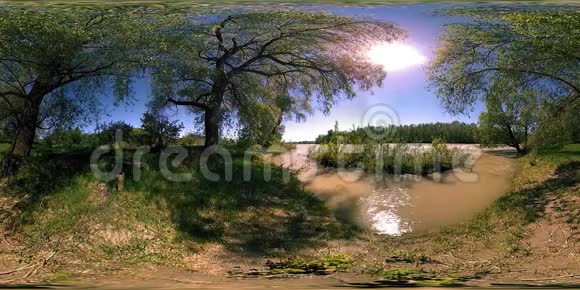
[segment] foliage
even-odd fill
[[[490,88],[499,80],[506,78],[518,83],[521,88],[531,87],[545,92],[545,96],[562,97],[579,94],[580,90],[577,86],[580,74],[576,52],[580,51],[580,12],[571,10],[559,11],[548,10],[536,11],[511,11],[503,12],[473,9],[452,11],[453,14],[466,15],[476,19],[468,22],[449,25],[435,58],[430,67],[430,78],[447,110],[453,113],[464,113],[469,111],[471,105],[478,100],[484,100]]]
[[[48,145],[51,146],[56,144],[68,146],[76,145],[84,143],[86,134],[82,132],[80,128],[76,128],[68,130],[57,129],[50,132],[43,137],[43,142]]]
[[[559,105],[544,105],[539,111],[537,116],[538,124],[532,135],[530,137],[530,147],[536,151],[540,151],[545,148],[560,147],[570,143],[580,143],[580,114],[576,113],[580,110],[580,102],[568,103],[566,110],[562,110]]]
[[[531,128],[523,129],[534,123],[533,112],[555,105],[562,111],[577,107],[580,100],[580,57],[577,53],[580,49],[580,12],[571,9],[555,10],[550,9],[534,10],[472,8],[450,10],[450,14],[470,17],[470,21],[449,25],[436,52],[436,56],[429,69],[429,76],[438,96],[447,110],[453,114],[469,113],[477,102],[486,102],[488,111],[482,118],[483,136],[485,141],[505,143],[515,147],[515,143],[527,141],[522,136]],[[516,137],[506,136],[508,127],[518,128],[512,134]],[[541,133],[534,140],[540,144],[548,141],[541,138]],[[500,108],[513,107],[510,111],[500,112]],[[550,124],[550,121],[539,123],[540,126]],[[495,129],[501,126],[505,128],[499,132]]]
[[[353,266],[353,258],[345,254],[336,254],[332,255],[329,255],[315,260],[309,261],[299,257],[291,258],[279,263],[269,262],[267,264],[272,271],[273,269],[275,273],[282,272],[280,273],[301,274],[326,274],[345,270]]]
[[[0,144],[0,155],[2,154],[9,149],[10,145],[11,144],[1,143]]]
[[[424,263],[428,263],[433,262],[433,260],[423,253],[413,251],[405,250],[395,250],[386,261],[390,263],[397,262],[413,263],[417,264]]]
[[[183,136],[179,138],[178,143],[181,145],[191,146],[194,145],[203,145],[204,143],[204,139],[205,139],[202,135],[194,133],[187,133],[183,135]]]
[[[145,112],[141,120],[143,133],[141,137],[143,144],[152,145],[155,147],[164,147],[173,142],[179,137],[179,133],[183,128],[183,124],[170,120],[168,116],[159,110],[150,110]]]
[[[421,269],[407,268],[391,268],[389,269],[385,269],[378,274],[382,279],[382,280],[367,284],[365,283],[357,283],[355,285],[371,287],[439,287],[451,287],[462,286],[464,281],[469,280],[469,278],[448,276],[446,277],[437,277],[434,273],[430,273]]]
[[[6,143],[11,142],[10,134],[1,128],[0,129],[0,143]]]
[[[538,112],[538,94],[532,91],[519,91],[515,88],[501,80],[497,80],[486,98],[486,111],[481,114],[479,120],[480,126],[479,135],[479,139],[484,146],[493,146],[497,144],[504,144],[516,148],[517,152],[522,152],[526,149],[521,146],[527,146],[529,135],[535,127]]]
[[[14,151],[10,154],[24,159],[29,153],[37,127],[52,128],[56,126],[64,129],[79,118],[89,112],[94,112],[98,102],[95,98],[98,92],[105,88],[105,84],[113,85],[116,96],[120,98],[127,97],[130,93],[130,76],[137,66],[147,59],[147,47],[151,42],[145,40],[144,35],[151,34],[155,22],[151,21],[142,12],[125,15],[106,11],[87,10],[82,13],[78,11],[42,9],[29,10],[25,9],[1,9],[0,14],[0,92],[2,113],[11,117],[15,128]]]
[[[370,63],[365,56],[353,53],[353,51],[364,51],[365,47],[377,41],[390,41],[400,38],[402,31],[393,24],[370,20],[361,20],[318,12],[283,10],[279,11],[253,11],[224,17],[220,15],[217,21],[196,22],[191,19],[183,19],[181,26],[171,30],[179,32],[167,36],[173,48],[164,58],[165,62],[154,73],[154,92],[157,97],[174,104],[189,106],[195,113],[203,113],[207,146],[216,143],[218,131],[228,124],[241,125],[244,130],[243,135],[262,143],[268,143],[269,136],[278,129],[283,118],[292,118],[302,120],[313,111],[312,104],[316,98],[323,112],[327,112],[339,96],[354,98],[355,86],[366,90],[381,84],[385,74],[381,67]]]
[[[104,145],[106,144],[111,145],[119,143],[121,140],[125,143],[130,143],[132,134],[133,128],[132,126],[122,121],[115,122],[111,122],[100,125],[98,129],[99,133],[98,134],[98,138],[101,143],[100,145]],[[121,137],[120,141],[117,137]]]
[[[309,153],[309,157],[324,166],[342,168],[360,168],[368,172],[375,173],[380,173],[385,172],[393,174],[427,174],[435,172],[444,171],[459,167],[465,166],[469,156],[469,154],[457,148],[449,149],[443,139],[435,138],[431,146],[427,148],[404,143],[386,144],[373,142],[360,145],[348,145],[332,143],[322,144],[318,147],[316,147]]]
[[[358,128],[348,131],[331,130],[325,135],[321,135],[316,138],[315,143],[319,144],[326,143],[337,143],[338,139],[348,144],[363,144],[370,141],[372,135],[379,138],[372,138],[383,143],[395,143],[399,142],[408,143],[431,143],[435,137],[439,136],[444,138],[451,143],[476,143],[477,134],[478,128],[476,124],[468,124],[455,121],[451,123],[435,123],[404,125],[384,127],[370,127]]]
[[[251,112],[252,117],[249,117],[241,119],[242,126],[239,130],[238,135],[239,143],[253,145],[260,145],[264,147],[268,147],[275,143],[279,143],[282,139],[285,127],[282,123],[282,113],[272,113],[270,108],[259,103],[254,106],[248,106],[241,109],[248,113]]]

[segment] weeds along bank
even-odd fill
[[[192,148],[191,156],[173,171],[191,173],[192,179],[186,182],[174,182],[166,179],[159,169],[158,154],[143,155],[140,181],[135,181],[127,176],[123,192],[114,191],[114,181],[107,184],[96,180],[88,170],[88,164],[74,164],[79,160],[88,160],[87,156],[51,162],[41,162],[30,164],[1,188],[3,199],[20,200],[2,219],[5,233],[15,247],[3,247],[4,254],[15,257],[24,257],[24,265],[32,264],[56,253],[50,260],[50,268],[71,271],[90,269],[98,271],[141,265],[163,265],[225,274],[234,260],[242,264],[263,263],[260,257],[285,257],[306,248],[319,248],[328,240],[353,238],[359,232],[355,226],[338,221],[324,203],[302,189],[301,184],[283,168],[272,166],[269,180],[264,179],[264,163],[256,158],[250,161],[251,176],[249,182],[243,179],[244,161],[242,153],[232,153],[232,181],[207,181],[198,167],[199,152]],[[211,171],[223,175],[226,164],[219,157],[208,162]],[[14,268],[22,266],[17,263]]]
[[[231,182],[209,182],[195,165],[200,154],[191,154],[176,171],[191,173],[191,181],[178,183],[167,180],[159,170],[156,153],[143,156],[140,181],[127,178],[123,193],[114,190],[114,183],[103,183],[95,179],[81,160],[88,160],[87,152],[78,151],[30,164],[17,176],[2,185],[3,210],[2,215],[3,230],[7,239],[2,244],[2,253],[9,270],[42,263],[42,270],[49,279],[58,279],[62,273],[73,276],[144,266],[168,266],[224,276],[235,265],[270,268],[277,273],[308,273],[336,269],[370,273],[381,279],[412,284],[423,281],[435,284],[454,285],[488,277],[511,279],[516,271],[524,277],[537,277],[533,272],[540,270],[547,276],[566,271],[577,271],[579,207],[578,198],[580,147],[572,145],[564,148],[518,158],[520,170],[514,180],[512,190],[468,223],[448,227],[436,232],[418,235],[410,234],[399,237],[382,237],[359,231],[356,226],[335,217],[335,213],[322,202],[307,192],[293,175],[285,182],[286,169],[272,165],[271,180],[263,179],[264,162],[251,158],[251,181],[246,183],[243,174],[243,154],[237,152],[232,155],[233,176]],[[212,172],[224,172],[224,163],[218,159],[209,162]],[[281,261],[298,256],[283,263],[266,265],[265,260]],[[29,270],[16,274],[25,275]]]
[[[502,250],[506,255],[530,255],[531,245],[526,243],[533,229],[530,225],[541,222],[553,223],[568,228],[570,242],[580,240],[580,186],[580,146],[576,144],[570,144],[561,149],[546,150],[539,153],[532,153],[518,159],[519,170],[512,182],[512,191],[503,196],[462,228],[466,234],[477,238],[487,244]],[[580,245],[575,245],[577,250]]]
[[[512,182],[512,190],[499,199],[468,222],[446,227],[436,232],[419,235],[409,235],[394,239],[389,239],[378,248],[387,259],[368,268],[381,276],[387,277],[391,280],[418,281],[424,277],[435,276],[452,279],[447,282],[467,283],[509,283],[532,284],[577,285],[580,280],[580,218],[580,144],[571,144],[563,148],[534,153],[518,158],[517,162],[519,169]]]
[[[422,144],[395,143],[385,144],[371,141],[365,144],[355,145],[347,145],[329,142],[312,148],[309,157],[324,166],[329,167],[349,168],[354,167],[364,168],[365,171],[372,173],[379,171],[394,174],[416,174],[423,175],[435,172],[445,171],[466,166],[470,157],[470,153],[466,150],[460,148],[448,146],[445,141],[439,138],[435,138],[429,147]]]

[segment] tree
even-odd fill
[[[569,143],[580,143],[580,113],[580,102],[569,102],[566,110],[562,110],[558,104],[544,104],[538,112],[537,117],[537,127],[531,135],[530,137],[531,141],[529,142],[533,149],[540,149],[542,148],[560,146]]]
[[[302,120],[313,111],[312,102],[315,97],[324,112],[328,112],[338,96],[353,98],[355,85],[365,90],[380,84],[386,75],[380,66],[371,64],[366,56],[362,55],[369,45],[378,41],[391,41],[402,36],[402,31],[390,23],[333,16],[328,14],[315,12],[281,11],[277,12],[253,12],[224,17],[218,22],[198,22],[188,19],[168,37],[177,40],[173,52],[162,57],[166,61],[154,73],[155,95],[172,104],[187,106],[197,113],[203,114],[205,145],[210,146],[218,143],[220,128],[230,120],[238,120],[232,123],[245,125],[256,136],[256,131],[273,132],[279,128],[283,118],[294,118]]]
[[[509,104],[533,103],[539,106],[554,105],[563,110],[571,109],[570,103],[580,103],[580,12],[572,10],[554,10],[522,11],[510,9],[500,11],[476,8],[455,10],[450,13],[472,17],[471,21],[450,25],[442,38],[442,42],[436,52],[436,56],[429,68],[429,76],[438,96],[447,110],[455,114],[469,113],[475,103],[491,101],[487,106],[490,110],[481,119],[485,128],[497,124],[505,112],[498,113],[498,109]],[[508,80],[514,91],[532,90],[536,93],[527,95],[530,99],[518,99],[524,96],[511,95],[499,96],[495,90],[501,80]],[[552,118],[559,118],[560,114],[554,114]],[[534,101],[534,96],[542,98]],[[488,98],[491,93],[494,97]],[[513,144],[515,140],[508,142]]]
[[[168,144],[178,139],[180,131],[184,128],[182,123],[170,120],[168,116],[162,111],[153,109],[145,112],[142,118],[141,118],[144,142],[149,145],[152,145],[156,149],[164,148]]]
[[[103,124],[98,127],[99,132],[98,135],[99,143],[100,141],[102,146],[102,144],[115,145],[122,145],[118,139],[116,134],[120,133],[125,143],[130,143],[127,141],[131,139],[133,127],[132,126],[122,121],[118,121],[116,122],[111,122]]]
[[[475,17],[474,21],[450,25],[442,38],[442,42],[436,52],[436,56],[429,69],[430,78],[446,108],[452,113],[466,113],[474,102],[484,99],[499,74],[519,81],[522,86],[532,87],[554,93],[561,97],[573,96],[577,100],[580,96],[580,16],[580,12],[571,10],[559,11],[546,10],[538,11],[509,11],[505,12],[481,10],[456,10],[452,13]]]
[[[283,109],[283,105],[273,106],[269,104],[258,102],[257,103],[244,105],[240,104],[238,111],[240,116],[239,120],[241,129],[240,127],[238,135],[240,143],[251,144],[256,144],[267,147],[276,142],[281,142],[285,127],[282,123],[284,115]]]
[[[481,114],[479,120],[480,125],[479,136],[480,142],[484,145],[488,145],[505,144],[514,148],[520,153],[525,152],[527,148],[528,138],[536,123],[538,106],[538,93],[529,90],[522,91],[508,83],[506,79],[495,81],[490,93],[485,99],[486,107],[486,111]]]
[[[68,130],[57,128],[59,129],[52,130],[45,133],[42,139],[47,145],[51,146],[56,144],[61,145],[69,146],[78,145],[82,145],[85,134],[79,128],[67,129]]]
[[[112,83],[119,98],[129,95],[130,74],[138,63],[142,62],[146,45],[143,37],[151,28],[150,21],[139,13],[116,13],[108,11],[88,10],[84,11],[55,9],[38,9],[34,10],[14,9],[1,9],[0,14],[0,102],[5,114],[10,116],[15,129],[12,138],[12,144],[2,163],[2,174],[11,174],[29,154],[37,129],[55,120],[57,116],[71,118],[78,116],[79,111],[70,111],[64,110],[59,114],[55,114],[56,108],[76,108],[96,103],[86,100],[98,89]]]
[[[331,143],[337,143],[338,137],[342,138],[342,142],[350,144],[363,144],[368,143],[371,138],[368,134],[368,130],[378,133],[382,136],[380,143],[396,143],[403,142],[408,143],[412,142],[425,143],[432,143],[437,137],[442,138],[451,143],[475,143],[478,130],[477,124],[468,124],[455,121],[451,123],[437,123],[417,124],[382,127],[369,126],[361,128],[354,128],[350,131],[338,131],[335,122],[335,130],[329,130],[325,135],[319,135],[314,142],[318,144]]]

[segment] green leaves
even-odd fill
[[[430,80],[447,110],[453,113],[468,113],[475,102],[483,100],[496,79],[509,78],[519,81],[521,85],[537,88],[549,94],[557,94],[563,96],[580,94],[580,55],[576,52],[580,51],[580,13],[576,11],[554,11],[550,10],[526,11],[511,10],[493,13],[486,10],[455,10],[455,14],[473,17],[471,22],[450,25],[448,30],[443,36],[435,58],[429,69]]]
[[[472,8],[453,10],[451,14],[471,17],[471,21],[450,25],[442,38],[434,60],[429,68],[429,77],[433,87],[447,111],[454,114],[468,114],[476,103],[485,102],[487,111],[480,116],[480,139],[485,145],[507,144],[521,150],[520,145],[527,142],[527,137],[535,131],[547,132],[540,127],[551,122],[536,124],[539,111],[545,110],[544,107],[555,105],[562,109],[575,107],[580,101],[580,28],[580,12],[566,9],[561,10],[549,9],[533,10]],[[558,123],[559,114],[553,114],[552,118],[554,123]],[[534,138],[537,143],[540,138]]]
[[[167,51],[154,73],[156,97],[168,99],[177,104],[185,104],[204,110],[208,108],[219,108],[224,124],[242,125],[241,134],[250,139],[269,140],[269,136],[278,134],[282,118],[294,118],[300,120],[313,111],[312,104],[317,103],[322,111],[327,113],[339,97],[353,98],[355,87],[367,90],[380,85],[385,76],[381,67],[372,63],[363,55],[370,44],[379,41],[391,41],[401,37],[403,33],[398,27],[390,23],[336,16],[327,13],[290,10],[273,11],[269,10],[253,10],[220,17],[214,21],[188,19],[174,27],[166,29],[165,39],[170,39],[175,45]]]

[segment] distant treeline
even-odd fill
[[[83,147],[93,148],[98,146],[105,145],[121,144],[127,147],[134,147],[146,145],[154,147],[161,147],[169,145],[184,145],[188,146],[205,144],[203,135],[192,133],[180,134],[183,128],[181,124],[177,122],[161,118],[157,119],[151,118],[142,118],[142,127],[134,127],[122,121],[100,124],[97,128],[96,132],[91,133],[78,128],[58,129],[39,131],[34,140],[34,143],[48,146]],[[14,133],[6,129],[0,129],[0,143],[11,143]],[[121,132],[120,137],[116,132]],[[227,143],[228,139],[223,141]]]
[[[337,142],[340,137],[340,142],[352,144],[357,144],[366,143],[370,141],[378,141],[386,143],[396,143],[400,142],[409,143],[431,143],[434,138],[442,138],[448,143],[477,143],[477,134],[478,128],[477,124],[469,124],[455,121],[451,123],[433,123],[406,125],[383,127],[375,127],[371,126],[367,127],[353,129],[349,131],[339,131],[337,123],[334,130],[329,130],[327,134],[318,136],[315,141],[318,144]]]

